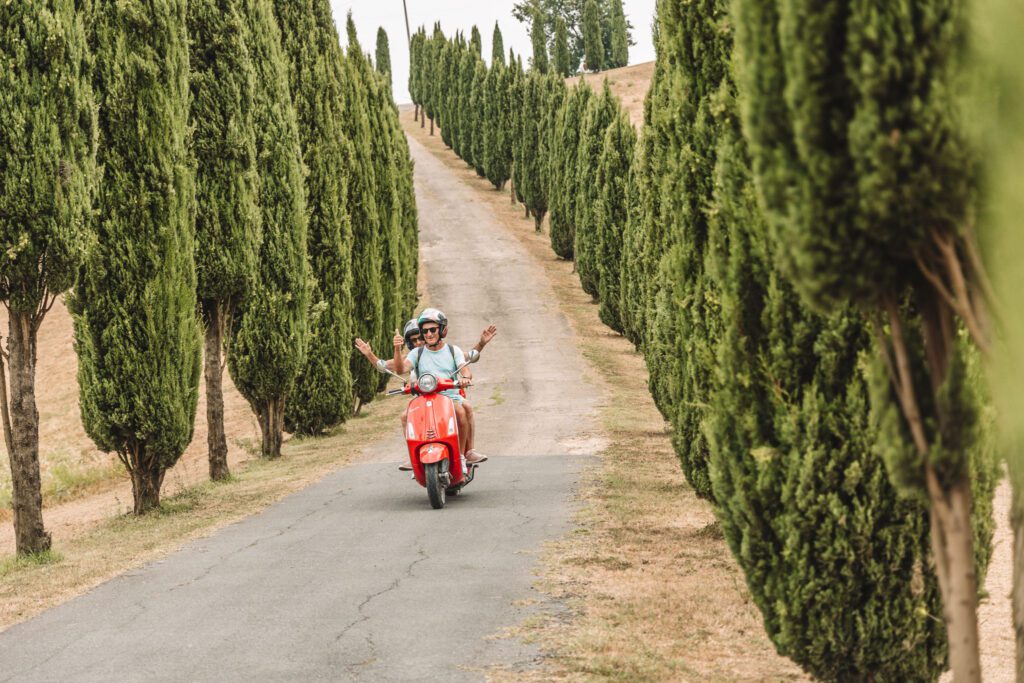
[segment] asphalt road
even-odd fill
[[[488,666],[530,667],[540,654],[532,647],[497,634],[520,623],[543,598],[530,587],[540,548],[569,529],[572,493],[590,449],[593,406],[568,324],[558,312],[544,272],[467,185],[415,141],[410,142],[415,160],[423,261],[427,272],[428,304],[445,309],[452,321],[450,339],[468,350],[486,323],[498,324],[500,334],[474,368],[478,384],[471,395],[478,412],[478,448],[491,456],[471,485],[442,511],[430,510],[425,491],[396,469],[405,448],[397,432],[365,453],[363,459],[252,518],[233,525],[162,560],[119,577],[74,600],[0,634],[0,681],[225,681],[260,680],[481,681]]]

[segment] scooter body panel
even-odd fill
[[[416,480],[422,486],[426,486],[424,475],[424,464],[449,459],[450,486],[455,486],[461,483],[464,477],[459,448],[459,434],[454,402],[448,397],[442,394],[418,395],[410,403],[406,412],[407,418],[406,437],[411,466]]]

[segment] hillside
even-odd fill
[[[654,71],[654,62],[647,62],[616,69],[595,73],[583,74],[582,78],[587,81],[590,86],[596,90],[602,87],[603,81],[607,78],[612,91],[620,100],[624,109],[628,112],[633,125],[638,128],[643,124],[643,105]],[[565,80],[568,84],[573,85],[578,82],[581,76],[575,76]]]

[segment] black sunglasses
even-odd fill
[[[420,332],[424,335],[431,334],[435,334],[439,332],[439,328],[437,327],[434,327],[430,328],[422,328]]]

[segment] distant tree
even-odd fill
[[[209,472],[212,481],[229,478],[222,383],[225,336],[238,304],[247,297],[256,279],[262,226],[257,205],[258,189],[253,108],[255,74],[250,52],[245,10],[240,0],[194,0],[189,3],[188,16],[191,53],[190,66],[192,147],[196,162],[196,269],[200,309],[205,329],[204,364]]]
[[[12,477],[15,544],[19,556],[48,551],[52,541],[43,524],[39,452],[39,418],[35,395],[38,330],[55,299],[73,285],[91,235],[91,214],[98,177],[96,171],[97,119],[92,85],[93,63],[87,41],[87,16],[73,1],[26,0],[0,5],[0,128],[0,247],[5,255],[0,273],[0,298],[7,309],[9,327],[6,360],[11,370],[9,407],[2,359],[0,369],[3,428]]]
[[[628,192],[636,146],[636,133],[626,113],[618,108],[614,119],[607,129],[595,178],[599,194],[593,214],[598,283],[599,316],[604,323],[616,331],[622,332],[622,324],[620,314],[620,279],[622,259],[623,231],[628,219],[629,198]]]
[[[471,89],[470,108],[474,115],[471,123],[472,131],[472,164],[478,176],[486,178],[485,159],[486,153],[485,146],[486,112],[488,95],[486,85],[488,70],[482,59],[475,58],[476,64]]]
[[[459,157],[469,165],[473,165],[473,150],[474,120],[479,113],[474,110],[471,104],[473,81],[476,71],[477,64],[480,60],[469,50],[463,50],[460,59],[458,78],[456,85],[456,107],[459,120],[459,132],[456,142],[456,151]]]
[[[582,19],[582,28],[584,48],[584,65],[587,70],[595,72],[599,71],[603,68],[605,52],[602,38],[601,19],[600,10],[596,0],[586,0],[584,7]]]
[[[510,101],[511,70],[499,63],[490,69],[485,80],[486,95],[484,117],[484,165],[487,178],[494,186],[496,190],[502,190],[510,175],[511,167],[511,145],[512,139],[510,130],[512,109]]]
[[[492,54],[491,65],[492,69],[497,64],[505,65],[505,60],[503,40],[502,34],[499,27],[498,22],[496,22],[492,36]]]
[[[555,65],[555,70],[558,75],[565,77],[572,75],[573,71],[570,62],[570,56],[568,46],[568,40],[566,27],[564,21],[560,15],[556,19],[553,57]]]
[[[288,63],[281,46],[281,36],[270,0],[246,0],[250,52],[255,71],[253,114],[259,187],[258,205],[262,218],[262,242],[259,253],[259,276],[234,318],[227,366],[235,385],[256,413],[262,436],[261,455],[266,458],[280,457],[286,402],[291,398],[297,378],[304,365],[308,339],[308,321],[311,273],[307,253],[307,223],[303,165],[297,118],[289,90]]]
[[[549,171],[550,199],[549,235],[553,251],[562,258],[570,261],[574,257],[576,226],[576,209],[579,198],[579,188],[577,184],[577,162],[584,116],[593,93],[588,83],[582,77],[578,83],[566,96],[565,103],[559,110],[552,139],[551,166]]]
[[[96,216],[97,231],[71,302],[79,360],[78,377],[83,426],[96,445],[105,452],[116,452],[131,476],[135,514],[140,515],[158,508],[165,472],[175,464],[192,439],[201,367],[201,330],[196,308],[194,179],[189,151],[189,44],[187,26],[187,3],[183,0],[156,0],[146,5],[146,21],[138,21],[143,8],[136,2],[101,0],[95,4],[93,31],[97,48],[95,88],[99,98],[100,145],[97,160],[104,168]]]
[[[318,434],[348,419],[352,411],[353,388],[350,366],[353,300],[352,281],[353,227],[347,208],[349,193],[349,169],[354,168],[353,151],[341,125],[346,115],[342,50],[328,0],[273,0],[281,32],[283,49],[289,61],[290,82],[307,172],[308,253],[316,285],[311,295],[310,339],[305,364],[285,409],[286,427],[303,434]]]
[[[532,70],[527,76],[524,83],[522,113],[518,134],[519,154],[516,159],[522,164],[520,191],[524,202],[534,219],[536,232],[540,232],[549,204],[549,174],[552,133],[558,111],[565,97],[565,85],[561,79],[553,75],[546,76]]]
[[[422,87],[423,55],[426,38],[424,29],[422,27],[411,37],[410,46],[410,68],[408,86],[411,98],[415,106],[414,119],[420,121],[423,128],[424,122],[421,116],[423,97]]]
[[[376,51],[376,69],[383,77],[390,90],[391,78],[391,64],[389,42],[388,36],[383,27],[379,27],[377,32]]]
[[[478,58],[482,58],[482,40],[480,32],[477,26],[473,25],[471,29],[471,37],[469,43],[469,48]]]
[[[539,9],[534,11],[530,34],[533,50],[532,69],[541,74],[546,74],[549,68],[548,64],[547,41],[544,28],[543,17]]]
[[[608,57],[608,68],[616,68],[628,66],[629,35],[622,0],[611,0],[610,25],[610,51]]]
[[[585,0],[520,0],[513,5],[512,15],[521,23],[532,24],[532,15],[535,7],[539,7],[544,17],[546,36],[549,44],[553,44],[556,28],[556,20],[560,17],[565,23],[567,30],[571,72],[575,72],[583,60],[584,52],[583,22],[582,20]],[[611,21],[602,21],[602,41],[608,40],[604,47],[607,54],[611,55]],[[610,11],[607,7],[607,0],[600,0],[598,7],[601,17],[610,16]],[[636,44],[632,38],[632,26],[627,18],[626,23],[629,46]]]
[[[598,238],[596,210],[600,201],[601,189],[597,179],[597,174],[607,129],[613,122],[619,110],[618,101],[611,92],[609,84],[605,78],[601,94],[590,99],[583,116],[576,162],[575,186],[577,195],[575,210],[575,237],[574,252],[577,270],[584,291],[596,299],[599,292]]]

